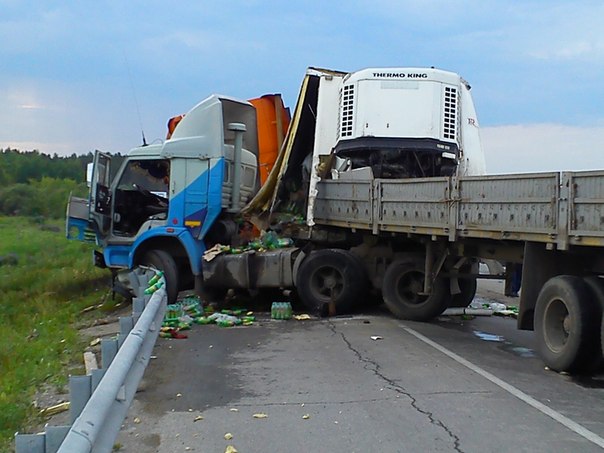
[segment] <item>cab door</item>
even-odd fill
[[[105,236],[110,232],[112,199],[110,190],[111,178],[110,168],[111,160],[110,155],[101,152],[97,150],[95,153],[92,170],[91,179],[89,207],[90,221],[92,222],[100,236]]]

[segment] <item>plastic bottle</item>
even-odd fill
[[[291,304],[292,303],[286,302],[285,305],[285,314],[284,319],[288,320],[292,318],[293,314],[293,310]]]
[[[161,271],[157,271],[155,275],[149,280],[148,285],[151,286],[158,282],[161,277],[163,276],[163,272]]]
[[[278,238],[277,241],[277,246],[280,247],[288,247],[293,246],[293,240],[290,238]]]
[[[152,294],[156,291],[163,286],[163,282],[161,281],[158,282],[150,286],[146,289],[145,288],[144,294]]]

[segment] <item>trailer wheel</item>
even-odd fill
[[[170,254],[162,250],[154,249],[145,253],[140,263],[157,269],[163,271],[165,280],[166,290],[168,298],[168,304],[176,303],[179,289],[178,272],[176,263]]]
[[[595,330],[599,330],[598,335],[599,335],[600,341],[596,343],[597,347],[595,348],[594,355],[592,359],[592,366],[589,367],[590,371],[599,371],[604,370],[604,279],[595,276],[585,277],[584,279],[598,303],[596,306],[596,314],[595,316],[596,320],[601,319],[601,325],[600,330],[597,325]]]
[[[385,273],[382,290],[384,301],[391,312],[398,318],[420,321],[427,321],[439,315],[449,306],[451,299],[447,279],[436,278],[432,286],[432,293],[428,295],[421,294],[424,286],[424,274],[423,263],[416,261],[400,260],[392,262]]]
[[[564,275],[554,277],[547,281],[541,290],[536,302],[534,326],[536,337],[537,349],[546,365],[556,371],[579,371],[590,365],[595,349],[599,319],[595,316],[598,308],[588,285],[580,277]]]
[[[323,311],[327,304],[331,302],[335,303],[336,313],[344,313],[349,311],[364,297],[368,287],[366,273],[361,261],[349,252],[338,249],[326,249],[313,252],[303,261],[297,273],[296,284],[298,294],[302,301],[311,311]]]

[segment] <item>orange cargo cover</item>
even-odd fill
[[[273,167],[277,158],[290,122],[290,114],[289,109],[285,108],[280,94],[268,94],[248,101],[256,108],[257,116],[258,141],[259,151],[259,169],[261,185],[264,185],[269,173]]]

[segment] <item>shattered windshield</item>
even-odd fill
[[[167,197],[169,182],[169,161],[165,160],[140,160],[136,161],[130,161],[124,171],[120,179],[118,189],[125,190],[135,189],[137,187],[151,192],[159,196]]]

